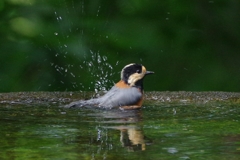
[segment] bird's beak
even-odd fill
[[[145,75],[154,74],[154,72],[152,71],[146,71]]]

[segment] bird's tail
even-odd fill
[[[98,103],[97,99],[92,99],[88,100],[81,100],[73,102],[64,106],[64,108],[76,108],[83,107],[96,106]]]

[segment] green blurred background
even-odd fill
[[[134,62],[144,64],[148,70],[153,70],[155,74],[145,78],[145,90],[168,91],[184,90],[189,91],[240,91],[240,0],[198,0],[194,1],[190,0],[181,1],[173,0],[160,1],[138,0],[24,0],[1,0],[0,5],[0,49],[1,53],[0,66],[0,92],[27,91],[67,91],[90,90],[100,90],[109,89],[113,83],[119,80],[121,70],[126,64]]]

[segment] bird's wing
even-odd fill
[[[129,105],[133,105],[139,102],[139,101],[142,97],[142,93],[136,88],[135,87],[125,88],[119,88],[115,86],[113,86],[105,95],[100,98],[99,99],[99,106],[103,107],[104,108],[111,108],[121,106]]]
[[[69,108],[82,107],[98,105],[99,103],[98,99],[91,99],[87,100],[82,100],[76,101],[64,106],[64,108]]]
[[[136,88],[135,87],[125,88],[119,88],[115,86],[113,86],[106,94],[101,97],[93,99],[87,100],[82,100],[76,101],[64,106],[66,108],[84,107],[91,106],[96,106],[104,108],[110,108],[123,106],[128,105],[133,105],[137,104],[142,97],[142,93]]]

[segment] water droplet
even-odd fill
[[[99,54],[98,56],[98,61],[97,59],[98,63],[101,63],[101,58]]]
[[[94,65],[90,62],[88,64],[88,66],[92,67],[90,66]]]
[[[102,57],[105,62],[107,59],[107,58],[108,57],[104,56]]]
[[[65,69],[65,72],[67,72],[67,69]]]
[[[108,38],[108,36],[105,37]]]
[[[71,74],[74,78],[76,76],[71,72]]]
[[[99,6],[97,13],[97,17],[100,11],[101,6]]]
[[[57,37],[58,33],[57,32],[54,33]]]

